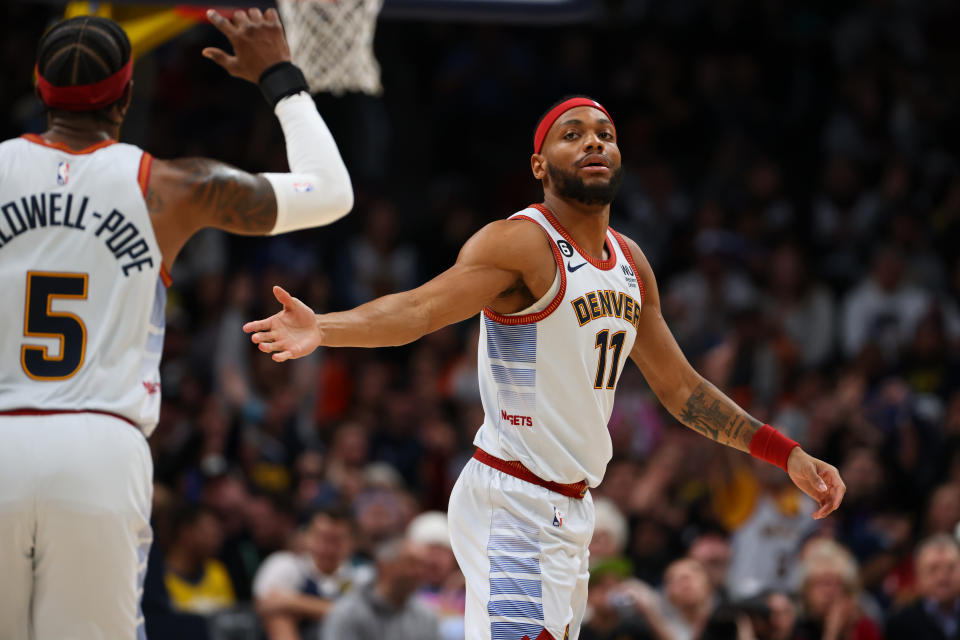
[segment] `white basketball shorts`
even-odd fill
[[[63,640],[131,640],[144,637],[139,605],[148,552],[152,537],[149,521],[152,493],[152,463],[146,439],[135,427],[116,417],[92,413],[27,416],[0,415],[0,640],[52,639]]]
[[[457,481],[450,497],[449,518],[452,547],[466,580],[466,640],[577,640],[586,604],[588,573],[588,546],[594,529],[594,506],[588,491],[583,499],[570,498],[499,471],[475,459],[470,459]]]

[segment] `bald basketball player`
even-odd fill
[[[661,315],[659,293],[652,269],[637,244],[609,227],[610,207],[622,178],[621,158],[613,119],[597,101],[579,97],[562,101],[547,112],[537,126],[531,159],[532,174],[543,184],[544,201],[483,228],[464,245],[455,266],[417,289],[380,298],[346,312],[318,315],[278,286],[273,289],[284,309],[276,315],[244,326],[260,349],[279,362],[307,355],[319,346],[379,347],[405,344],[439,328],[481,314],[478,372],[485,419],[475,438],[476,451],[453,489],[449,506],[453,548],[467,581],[467,640],[558,640],[578,637],[585,606],[588,575],[587,547],[593,531],[594,510],[588,489],[600,484],[613,450],[607,427],[617,383],[627,358],[635,362],[664,406],[683,424],[712,439],[781,466],[800,489],[818,501],[817,519],[837,509],[846,488],[834,467],[807,454],[797,444],[751,416],[698,374],[686,360]]]
[[[284,129],[291,173],[253,175],[208,158],[156,160],[139,148],[116,141],[132,95],[131,46],[119,25],[105,18],[79,17],[55,24],[40,39],[36,66],[38,95],[46,106],[48,129],[39,135],[30,134],[0,143],[0,286],[7,309],[0,339],[0,639],[131,639],[144,636],[139,601],[152,532],[149,525],[153,466],[146,438],[156,426],[160,404],[159,362],[163,343],[167,273],[185,242],[195,231],[210,226],[242,234],[269,235],[326,224],[343,216],[352,208],[352,185],[335,143],[313,104],[300,71],[293,65],[276,11],[237,11],[231,21],[211,12],[210,19],[229,38],[234,55],[210,47],[203,52],[234,76],[259,84]]]

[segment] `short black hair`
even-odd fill
[[[131,45],[126,33],[120,25],[109,19],[96,16],[78,16],[54,24],[41,36],[37,51],[37,66],[39,74],[53,86],[62,87],[92,84],[103,80],[121,70],[131,58]],[[114,105],[110,104],[99,112],[105,114]]]
[[[208,505],[200,503],[182,503],[177,506],[172,515],[171,520],[171,528],[173,541],[177,539],[184,528],[194,526],[205,514],[216,518],[216,514]]]
[[[310,512],[307,522],[310,523],[317,517],[325,517],[336,522],[345,522],[352,526],[353,522],[352,513],[346,505],[338,502],[333,504],[317,508]]]

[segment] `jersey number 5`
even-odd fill
[[[30,379],[45,381],[64,380],[74,375],[84,362],[86,342],[86,328],[81,319],[72,313],[51,310],[51,305],[55,298],[87,299],[88,274],[80,273],[40,272],[32,271],[27,273],[24,329],[24,336],[30,338],[51,338],[59,341],[58,356],[51,356],[46,346],[23,344],[21,348],[21,366]]]

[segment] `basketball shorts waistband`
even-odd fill
[[[507,461],[496,457],[477,447],[473,458],[484,464],[500,471],[506,474],[574,499],[583,499],[589,486],[585,480],[575,483],[563,484],[542,479],[518,461]]]
[[[106,411],[91,409],[44,409],[21,408],[9,410],[0,410],[0,416],[39,416],[69,414],[95,414],[109,416],[125,422],[139,431],[141,430],[138,425],[128,418],[118,414]]]

